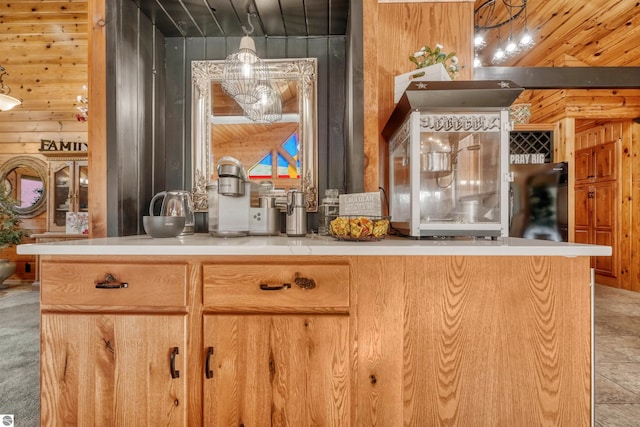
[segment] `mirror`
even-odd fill
[[[257,182],[270,181],[277,190],[299,189],[305,193],[307,211],[316,212],[318,207],[317,184],[317,120],[316,116],[317,58],[265,59],[273,87],[278,89],[282,96],[282,119],[271,123],[257,123],[245,117],[240,106],[221,89],[224,60],[192,61],[192,165],[195,210],[207,210],[207,198],[206,187],[211,180],[217,179],[216,162],[223,156],[232,156],[242,163],[250,179]]]
[[[18,156],[8,160],[0,166],[0,178],[5,190],[11,197],[17,201],[17,205],[15,209],[19,216],[25,218],[31,218],[39,215],[46,210],[47,166],[45,162],[36,158],[25,156]]]

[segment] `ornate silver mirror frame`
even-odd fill
[[[16,156],[3,163],[0,167],[0,182],[5,186],[5,190],[12,192],[16,190],[13,188],[12,181],[16,172],[28,173],[31,178],[42,182],[42,190],[39,198],[32,204],[26,207],[15,207],[16,213],[23,218],[30,218],[35,217],[44,212],[47,206],[47,183],[48,179],[47,164],[43,161],[34,157],[24,156]],[[19,197],[11,195],[16,199]]]
[[[317,58],[298,58],[294,59],[268,59],[264,60],[268,65],[271,80],[298,81],[298,110],[299,114],[298,133],[300,148],[300,190],[304,191],[306,196],[307,211],[317,211],[318,206],[317,151]],[[192,166],[194,202],[196,210],[207,210],[206,185],[214,178],[216,159],[224,155],[233,155],[230,153],[213,153],[211,137],[212,133],[210,116],[212,111],[211,87],[213,83],[222,81],[224,60],[192,61]]]

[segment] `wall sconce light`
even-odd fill
[[[22,101],[16,98],[9,95],[11,91],[9,87],[5,85],[2,79],[2,75],[8,75],[4,67],[0,66],[0,111],[7,111],[22,103]]]

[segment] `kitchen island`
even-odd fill
[[[360,426],[441,425],[474,426],[555,425],[588,426],[592,421],[592,281],[589,256],[610,256],[610,247],[507,238],[411,240],[389,238],[380,242],[343,242],[317,236],[302,238],[272,237],[214,238],[205,234],[173,239],[153,239],[143,236],[21,245],[17,253],[41,256],[41,425],[92,424],[108,421],[108,425],[263,426]]]

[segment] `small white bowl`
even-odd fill
[[[185,217],[181,216],[143,216],[143,226],[146,233],[152,237],[157,238],[165,238],[176,237],[183,231],[185,224]]]

